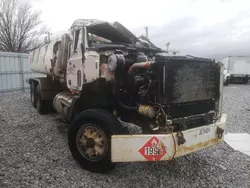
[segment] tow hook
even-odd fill
[[[178,145],[181,145],[185,143],[186,141],[184,137],[182,132],[180,131],[178,131],[177,134],[177,139]]]
[[[217,128],[217,135],[219,139],[223,137],[222,136],[224,132],[224,130],[222,128],[218,127]]]

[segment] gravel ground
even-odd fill
[[[114,170],[107,174],[98,174],[90,173],[81,169],[72,158],[67,147],[66,126],[61,120],[59,116],[51,115],[39,116],[31,106],[28,93],[24,94],[15,94],[10,97],[4,97],[0,98],[0,188],[9,187],[30,187],[34,188],[39,187],[117,187],[189,187],[239,187],[250,188],[250,157],[242,153],[232,150],[226,143],[222,143],[212,148],[185,156],[172,161],[153,163],[127,163],[119,164]],[[230,85],[224,89],[224,110],[228,115],[228,127],[227,132],[246,132],[250,133],[250,85]]]

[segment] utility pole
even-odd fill
[[[166,45],[166,49],[168,53],[170,42],[167,42]]]
[[[47,32],[48,38],[48,42],[50,42],[50,37],[52,34],[53,33]]]
[[[144,27],[146,31],[146,36],[148,39],[148,26]]]

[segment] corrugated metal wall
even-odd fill
[[[40,74],[33,72],[29,69],[28,54],[13,53],[7,52],[0,52],[0,96],[7,93],[7,94],[13,91],[24,90],[29,89],[29,85],[26,83],[26,79],[32,77],[44,77],[45,75]]]

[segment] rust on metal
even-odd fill
[[[114,72],[109,70],[108,68],[108,64],[106,63],[102,63],[101,66],[101,77],[103,77],[107,79],[108,80],[113,80],[114,78]]]
[[[176,135],[177,137],[178,145],[181,145],[185,143],[186,141],[182,132],[180,131],[178,131]]]
[[[199,142],[198,144],[190,146],[181,146],[177,149],[177,153],[176,156],[181,156],[187,153],[190,153],[204,148],[211,147],[220,142],[224,140],[218,138],[214,138],[216,139],[212,139],[204,142]]]
[[[158,134],[122,135],[112,135],[111,144],[111,153],[113,162],[124,162],[147,161],[159,161],[170,160],[199,150],[208,148],[220,143],[223,142],[226,123],[226,116],[224,113],[218,122],[208,125],[182,131],[181,133],[176,132],[165,134]],[[157,139],[159,144],[157,148],[153,143],[148,144],[149,141],[153,142],[152,141],[153,138]],[[186,140],[184,143],[178,146],[178,136]],[[164,155],[160,152],[157,151],[162,151],[162,149],[165,150]],[[221,134],[220,136],[218,133],[218,129]]]

